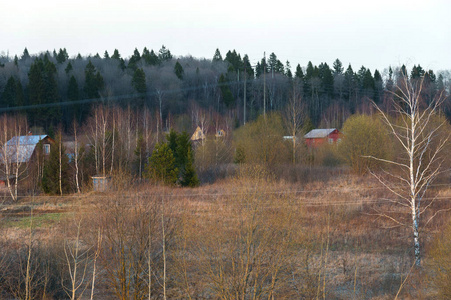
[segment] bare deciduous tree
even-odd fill
[[[20,117],[3,115],[0,121],[2,129],[0,131],[0,164],[2,168],[1,172],[3,175],[9,192],[13,201],[16,201],[18,196],[18,186],[22,176],[26,171],[28,162],[23,158],[26,154],[24,150],[21,147],[19,138],[10,141],[14,136],[18,137],[25,134],[27,130],[26,118]]]
[[[64,253],[67,270],[69,274],[70,281],[68,287],[63,280],[62,283],[63,288],[71,300],[79,299],[87,288],[89,283],[87,280],[88,276],[88,267],[90,264],[89,248],[83,248],[81,238],[80,236],[82,223],[82,219],[81,217],[75,225],[76,231],[76,236],[74,241],[64,240]]]
[[[384,171],[388,178],[375,174],[379,181],[395,195],[399,200],[394,201],[396,205],[401,205],[410,211],[414,249],[415,265],[419,266],[421,261],[420,248],[420,217],[433,202],[423,207],[422,202],[425,195],[434,179],[440,174],[444,160],[442,151],[449,141],[450,133],[441,134],[442,129],[446,124],[447,120],[443,119],[436,122],[439,107],[445,99],[442,95],[427,103],[422,99],[421,94],[423,86],[424,77],[417,80],[410,80],[406,77],[402,77],[398,89],[398,93],[394,95],[393,104],[398,120],[394,122],[388,114],[377,107],[395,140],[399,144],[401,157],[397,160],[388,160],[375,157],[371,157],[396,167],[399,172],[391,171]],[[408,225],[385,212],[378,212],[379,214],[389,218],[400,225]]]
[[[297,146],[296,140],[301,130],[303,118],[303,109],[302,102],[300,97],[300,93],[296,89],[296,85],[293,84],[293,93],[285,110],[284,116],[284,120],[287,128],[292,138],[292,163],[296,165],[296,152]]]

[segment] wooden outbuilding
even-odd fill
[[[42,154],[49,155],[51,146],[56,142],[47,135],[27,135],[25,136],[16,136],[12,138],[7,142],[6,147],[6,152],[2,150],[2,154],[6,153],[7,157],[3,158],[2,157],[2,161],[10,163],[28,163],[34,160],[36,156],[38,151],[37,147],[39,143],[42,144]]]
[[[318,147],[326,143],[331,144],[335,144],[340,142],[343,136],[343,135],[338,129],[334,128],[329,128],[327,129],[314,129],[312,130],[304,136],[305,142],[308,147],[314,147],[312,148]]]

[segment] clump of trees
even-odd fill
[[[190,136],[185,132],[180,133],[180,134],[173,130],[167,135],[167,142],[156,144],[151,156],[146,167],[146,177],[154,180],[173,185],[179,182],[181,186],[193,187],[198,186],[200,182],[197,177],[193,162],[194,158],[191,145]]]

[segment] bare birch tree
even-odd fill
[[[302,127],[303,115],[303,111],[302,102],[299,94],[296,90],[296,85],[293,85],[293,93],[285,110],[284,116],[284,120],[287,128],[292,138],[292,161],[293,165],[296,164],[296,155],[297,143],[296,139],[300,132]]]
[[[81,298],[89,284],[88,277],[88,267],[90,264],[90,257],[89,253],[90,249],[82,246],[82,241],[80,235],[82,221],[82,217],[75,224],[75,226],[77,233],[74,241],[64,240],[64,249],[65,261],[70,280],[67,286],[63,280],[62,285],[68,297],[72,300]]]
[[[74,133],[74,156],[75,176],[75,180],[77,193],[81,194],[80,193],[80,189],[79,172],[79,164],[80,160],[79,149],[79,144],[77,132],[77,125],[75,119],[73,123]]]
[[[101,105],[94,109],[93,119],[88,122],[91,133],[89,137],[90,143],[94,147],[94,151],[96,168],[96,173],[106,177],[107,174],[108,164],[112,159],[113,155],[112,150],[110,146],[113,143],[112,138],[114,134],[114,129],[112,134],[109,127],[112,127],[111,120],[111,112],[109,108],[105,106]]]
[[[20,140],[18,137],[25,134],[27,129],[26,122],[24,118],[3,115],[1,118],[0,143],[0,164],[2,168],[1,172],[5,179],[6,185],[13,201],[16,201],[18,196],[18,187],[21,175],[26,171],[28,162],[23,157],[27,154],[22,150],[20,148]],[[17,135],[17,138],[13,140],[10,139]]]
[[[436,123],[439,106],[444,102],[443,94],[428,103],[422,100],[421,94],[423,86],[424,77],[415,81],[403,76],[398,87],[398,92],[394,95],[393,106],[398,117],[398,121],[393,121],[389,115],[376,106],[394,139],[399,144],[401,157],[397,160],[388,160],[375,157],[371,157],[395,167],[400,172],[390,171],[385,171],[385,176],[374,174],[384,186],[399,199],[394,201],[396,205],[401,205],[410,211],[414,250],[415,265],[421,266],[420,243],[420,217],[430,206],[432,202],[423,207],[423,200],[431,184],[441,172],[444,160],[443,151],[449,140],[450,136],[449,131],[442,135],[441,132],[447,121],[443,119]],[[389,218],[399,225],[408,225],[384,212],[379,212],[379,214]]]

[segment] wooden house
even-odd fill
[[[47,135],[28,135],[24,136],[16,136],[12,138],[7,142],[6,147],[6,151],[1,151],[3,156],[6,152],[7,158],[1,158],[1,162],[7,162],[11,164],[20,163],[28,163],[34,161],[36,158],[38,150],[38,144],[41,143],[42,145],[42,153],[46,156],[50,154],[51,145],[52,145],[56,142]]]
[[[202,129],[198,126],[195,131],[191,137],[191,141],[195,142],[205,140],[206,138],[206,137]]]
[[[215,133],[215,137],[218,138],[224,138],[226,136],[226,132],[222,129],[220,129]]]
[[[314,129],[307,133],[304,137],[307,146],[310,147],[315,148],[327,143],[330,144],[335,144],[340,142],[343,136],[344,135],[335,128],[329,128],[327,129]]]

